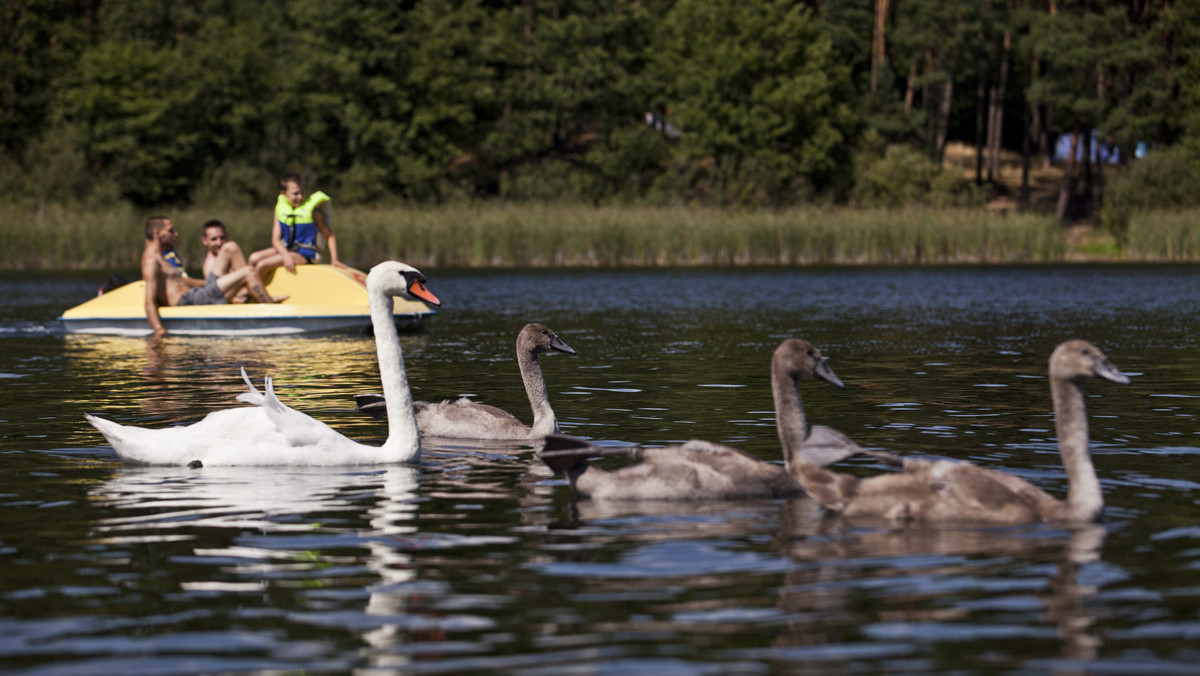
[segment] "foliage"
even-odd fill
[[[1125,148],[1132,148],[1139,141],[1162,138],[1178,122],[1171,117],[1169,100],[1176,69],[1163,62],[1171,56],[1161,42],[1162,8],[1153,2],[1140,3],[1138,12],[1127,2],[1108,0],[1104,2],[1063,2],[1056,12],[1035,11],[1026,13],[1029,25],[1025,49],[1047,66],[1030,85],[1028,94],[1031,102],[1051,105],[1061,113],[1060,131],[1097,128]]]
[[[39,137],[48,128],[55,106],[55,80],[72,68],[82,50],[86,48],[86,23],[78,20],[77,4],[69,0],[39,0],[23,2],[8,0],[0,17],[0,43],[5,47],[0,52],[0,148],[12,158],[19,158],[29,142]]]
[[[866,207],[898,207],[921,204],[939,207],[982,206],[983,192],[967,181],[961,174],[943,167],[924,154],[907,147],[898,145],[888,147],[883,155],[864,152],[856,155],[856,173],[852,198],[856,205]]]
[[[1193,152],[1200,154],[1200,3],[1183,2],[1174,4],[1164,12],[1167,34],[1176,36],[1178,45],[1178,67],[1179,101],[1166,104],[1180,111],[1180,124],[1184,133],[1184,141]],[[1168,72],[1174,69],[1167,67]]]
[[[1185,146],[1161,151],[1151,151],[1146,157],[1107,175],[1106,198],[1103,214],[1104,225],[1122,240],[1126,237],[1131,218],[1137,214],[1168,209],[1200,208],[1200,193],[1195,189],[1200,183],[1200,157]]]
[[[225,0],[87,2],[25,0],[0,13],[0,185],[23,201],[127,201],[138,208],[192,203],[244,205],[269,203],[279,174],[296,170],[346,204],[433,204],[494,199],[612,204],[773,207],[855,198],[861,203],[974,203],[978,194],[951,175],[931,173],[903,148],[890,157],[864,141],[864,131],[937,159],[948,137],[978,138],[990,96],[1000,97],[1005,146],[1017,148],[1037,111],[1038,126],[1053,133],[1096,127],[1128,149],[1141,140],[1161,149],[1183,141],[1200,148],[1200,9],[1168,0],[1065,0],[1049,3],[825,0],[819,3],[676,0],[507,0],[264,0],[255,4]],[[645,124],[648,111],[672,126]]]
[[[849,92],[849,72],[834,60],[831,39],[805,7],[783,0],[749,3],[732,0],[679,0],[664,20],[656,60],[657,72],[667,73],[665,92],[683,130],[679,157],[693,163],[713,157],[712,166],[704,180],[719,187],[710,190],[720,202],[735,204],[787,203],[797,180],[825,184],[835,170],[847,138],[854,132],[855,118],[845,101]]]

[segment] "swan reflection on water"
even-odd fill
[[[94,522],[91,540],[94,545],[115,548],[134,543],[175,543],[176,548],[192,543],[189,552],[176,552],[176,559],[191,557],[198,578],[181,583],[184,595],[266,593],[275,585],[293,586],[298,579],[334,595],[348,574],[358,587],[363,573],[375,579],[365,588],[366,602],[360,611],[301,610],[289,615],[296,622],[318,626],[351,624],[374,649],[386,649],[403,641],[406,632],[427,622],[411,612],[410,601],[418,575],[412,556],[396,543],[412,539],[417,533],[419,469],[402,465],[370,470],[306,468],[215,467],[194,471],[175,468],[126,466],[90,491],[93,502],[112,515]]]
[[[980,640],[1002,633],[1019,638],[1060,640],[1062,658],[1073,660],[1094,659],[1101,640],[1089,632],[1095,619],[1085,603],[1098,589],[1079,582],[1081,568],[1098,562],[1107,530],[1096,524],[1053,526],[1045,524],[1000,527],[977,525],[896,528],[885,520],[846,519],[826,514],[813,500],[790,500],[783,508],[777,546],[781,554],[800,564],[785,575],[779,603],[797,622],[776,641],[779,646],[810,645],[826,622],[861,624],[866,636],[876,641],[938,641],[946,631],[963,632],[965,641],[976,631]],[[1007,613],[1023,619],[1009,621],[1007,629],[996,626],[995,619],[981,620],[980,615]],[[867,611],[862,605],[863,593],[880,601],[884,608]]]
[[[1099,557],[1107,532],[1101,525],[946,526],[897,528],[885,520],[849,520],[830,513],[808,496],[778,501],[575,501],[568,522],[555,524],[549,532],[555,560],[541,565],[551,575],[576,576],[589,594],[624,594],[634,598],[660,597],[677,584],[696,593],[778,573],[776,600],[774,612],[754,605],[727,609],[780,628],[771,645],[737,652],[730,657],[824,663],[861,656],[864,648],[874,655],[920,653],[917,643],[943,641],[951,633],[963,642],[1008,638],[1057,642],[1061,660],[1070,663],[1095,659],[1102,644],[1088,600],[1098,592],[1082,571],[1089,566],[1108,566]],[[703,612],[678,612],[677,622],[711,622]],[[751,544],[766,538],[778,558],[773,559]],[[669,596],[671,607],[689,608],[678,589]],[[613,547],[621,552],[613,564]]]
[[[397,466],[368,470],[294,467],[278,468],[242,467],[212,467],[199,470],[171,467],[128,466],[121,467],[113,477],[92,489],[92,499],[117,511],[119,515],[96,521],[95,532],[120,540],[124,533],[148,530],[166,532],[186,527],[238,528],[262,533],[311,532],[313,525],[297,519],[334,512],[362,512],[361,500],[379,499],[369,510],[371,532],[383,535],[412,532],[419,472],[415,467]],[[132,515],[121,514],[126,509],[138,512]]]

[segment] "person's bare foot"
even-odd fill
[[[273,303],[281,303],[291,297],[288,295],[284,295],[282,296],[275,296],[271,297]]]

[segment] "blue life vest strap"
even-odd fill
[[[181,276],[187,278],[188,274],[181,259],[178,255],[176,251],[172,250],[161,255],[168,264],[180,271]]]

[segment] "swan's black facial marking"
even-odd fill
[[[426,279],[422,272],[415,270],[406,270],[399,273],[405,281],[407,291],[412,296],[437,307],[441,307],[442,303],[426,286]]]

